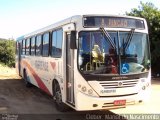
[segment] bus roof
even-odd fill
[[[68,18],[56,23],[50,25],[46,27],[40,29],[32,32],[28,34],[18,37],[17,40],[21,40],[26,38],[32,36],[39,34],[41,34],[41,33],[46,31],[51,30],[54,28],[55,29],[62,26],[76,21],[76,19],[77,19],[82,16],[78,15],[75,15],[77,16],[73,16],[69,18]]]
[[[55,29],[64,25],[71,23],[77,22],[80,18],[90,16],[94,16],[92,17],[96,16],[98,17],[99,16],[103,16],[101,17],[105,16],[108,17],[106,16],[113,17],[121,17],[128,18],[137,19],[144,20],[144,18],[130,16],[122,15],[112,15],[98,14],[87,14],[89,15],[85,14],[87,15],[76,15],[68,18],[56,23],[52,24],[48,26],[32,32],[28,34],[21,36],[17,38],[17,41],[28,38],[28,37],[43,33],[43,32]]]

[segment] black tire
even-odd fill
[[[29,81],[28,83],[27,74],[26,72],[25,69],[23,74],[25,75],[23,75],[25,84],[25,86],[29,88],[30,87],[32,87],[32,85]]]
[[[53,90],[54,90],[53,93],[54,93],[53,97],[56,109],[61,112],[65,112],[70,110],[70,107],[63,103],[62,100],[62,96],[59,84],[56,82],[55,82]]]

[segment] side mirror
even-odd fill
[[[73,49],[77,49],[76,42],[76,31],[71,31],[70,42],[70,48]]]

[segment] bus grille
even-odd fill
[[[131,80],[117,81],[110,81],[100,82],[100,85],[105,89],[107,89],[112,88],[110,89],[115,88],[122,88],[131,87],[135,87],[137,85],[138,81],[136,78],[135,80]]]

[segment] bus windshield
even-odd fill
[[[78,65],[81,72],[85,74],[137,74],[139,73],[148,71],[150,67],[150,62],[149,49],[148,38],[147,34],[143,33],[134,32],[134,30],[130,30],[132,31],[123,32],[117,31],[109,31],[106,33],[110,35],[107,38],[102,31],[81,31],[79,34],[79,44]]]

